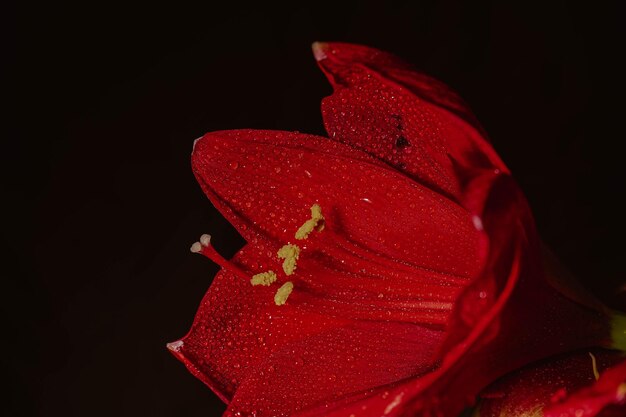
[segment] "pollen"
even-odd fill
[[[280,248],[277,253],[278,258],[284,259],[282,267],[286,275],[292,275],[296,268],[296,263],[299,257],[300,252],[300,248],[298,246],[291,244],[287,244]]]
[[[314,204],[311,208],[311,218],[306,221],[297,231],[294,237],[299,240],[306,239],[308,238],[308,236],[313,230],[322,231],[324,227],[324,218],[321,211],[321,207],[317,204]]]
[[[589,355],[591,359],[592,363],[592,368],[594,377],[596,381],[599,379],[600,375],[597,367],[597,363],[595,355],[592,354],[594,353],[589,352]]]
[[[276,305],[280,306],[285,304],[289,296],[293,290],[293,284],[291,281],[287,281],[278,289],[274,297],[274,301]]]
[[[269,286],[277,280],[277,276],[274,272],[270,270],[270,271],[260,273],[254,275],[250,281],[253,286],[261,285],[265,286]]]

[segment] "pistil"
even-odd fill
[[[200,253],[220,266],[224,269],[232,272],[236,275],[246,280],[250,280],[250,276],[232,262],[225,259],[214,249],[210,243],[211,237],[209,234],[203,234],[200,238],[199,242],[195,242],[189,250],[193,253]]]

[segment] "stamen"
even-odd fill
[[[282,266],[286,275],[292,275],[296,267],[296,263],[299,257],[300,249],[297,245],[287,244],[280,248],[277,253],[278,258],[285,259]]]
[[[210,244],[211,236],[207,234],[204,234],[200,237],[200,241],[193,244],[190,249],[192,253],[200,253],[214,262],[224,269],[232,272],[236,275],[246,280],[250,279],[249,275],[242,270],[233,263],[222,257]]]
[[[259,285],[268,286],[270,285],[277,280],[277,276],[272,270],[254,275],[250,281],[253,286]]]
[[[317,204],[314,204],[311,208],[311,219],[307,220],[297,231],[294,237],[299,240],[307,239],[309,234],[314,230],[321,231],[324,229],[324,218],[321,211],[321,207]]]
[[[316,225],[316,221],[312,219],[309,219],[298,229],[295,235],[295,238],[299,240],[306,239],[308,238],[308,236],[313,230]]]
[[[284,305],[286,302],[289,296],[293,290],[293,284],[291,281],[287,281],[278,289],[274,297],[275,304],[279,306]]]
[[[600,375],[598,371],[596,357],[590,352],[589,351],[589,355],[591,358],[592,362],[592,366],[594,377],[596,381],[599,379]]]

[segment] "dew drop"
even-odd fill
[[[472,217],[472,221],[474,226],[476,230],[481,231],[485,230],[484,229],[484,227],[482,221],[480,217],[476,215],[473,215]]]

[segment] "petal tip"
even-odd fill
[[[312,43],[311,47],[315,58],[318,62],[323,60],[327,58],[327,56],[326,52],[328,48],[328,43],[324,42],[319,42],[317,41]]]
[[[201,140],[204,136],[202,136],[198,138],[193,141],[192,150],[192,155],[195,150],[195,149],[197,142]]]
[[[171,342],[166,344],[167,349],[174,353],[178,353],[183,345],[185,343],[181,340],[179,340],[177,341]]]

